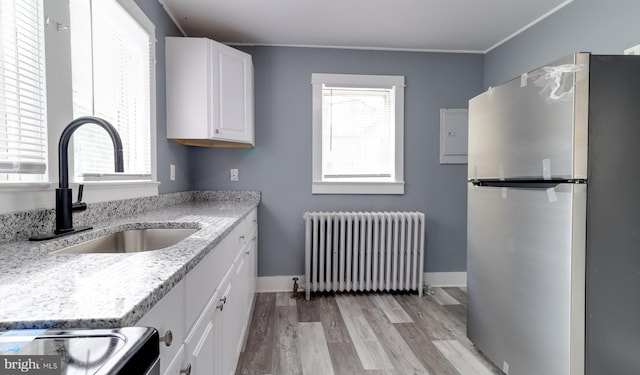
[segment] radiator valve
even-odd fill
[[[290,297],[294,299],[298,299],[301,298],[301,293],[299,293],[299,289],[303,289],[305,288],[301,288],[298,283],[299,278],[297,277],[293,277],[293,291]]]

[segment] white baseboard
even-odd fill
[[[467,272],[426,272],[424,275],[424,282],[428,285],[438,287],[467,287]]]
[[[287,276],[276,276],[258,277],[256,290],[258,293],[277,292],[286,292],[292,290],[293,282],[293,277],[298,277],[298,284],[302,287],[304,287],[305,278],[301,275],[291,275]],[[426,272],[424,275],[424,282],[430,286],[441,287],[466,287],[467,283],[467,276],[466,272]]]
[[[298,277],[298,284],[304,288],[305,277],[301,275],[290,275],[288,276],[278,276],[258,277],[256,291],[257,293],[280,292],[285,292],[292,291],[293,285],[293,277]]]

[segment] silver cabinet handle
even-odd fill
[[[191,367],[192,367],[190,363],[189,363],[186,368],[182,369],[180,369],[180,374],[190,375],[191,373]]]
[[[214,132],[216,134],[220,133],[219,132],[219,129],[215,129]]]
[[[172,336],[172,332],[171,330],[167,330],[163,336],[161,336],[159,341],[164,343],[167,347],[171,346],[173,338]]]
[[[215,307],[221,311],[223,311],[224,306],[226,303],[227,297],[225,296],[220,299],[220,303]]]

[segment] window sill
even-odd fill
[[[84,186],[84,193],[83,200],[87,203],[93,203],[114,200],[136,198],[148,196],[154,196],[158,195],[158,187],[160,183],[156,181],[144,180],[110,181],[91,181],[81,182]]]
[[[312,194],[376,194],[399,195],[404,195],[404,182],[312,182]]]
[[[54,186],[54,182],[4,182],[0,184],[0,193],[11,192],[37,191],[46,191],[51,190],[50,188]]]
[[[0,213],[16,212],[37,209],[47,209],[55,207],[55,197],[54,190],[58,187],[58,183],[50,182],[39,182],[37,183],[6,183],[0,184]],[[158,195],[158,186],[161,182],[145,180],[147,181],[137,180],[139,181],[118,181],[84,182],[85,188],[84,190],[83,201],[87,203],[94,203],[115,200],[135,198]],[[74,201],[77,193],[77,183],[73,183],[69,185],[74,191]]]

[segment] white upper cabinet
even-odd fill
[[[213,147],[250,147],[255,145],[254,134],[254,114],[253,65],[251,55],[206,38],[166,37],[166,86],[167,108],[167,138],[189,145]]]

